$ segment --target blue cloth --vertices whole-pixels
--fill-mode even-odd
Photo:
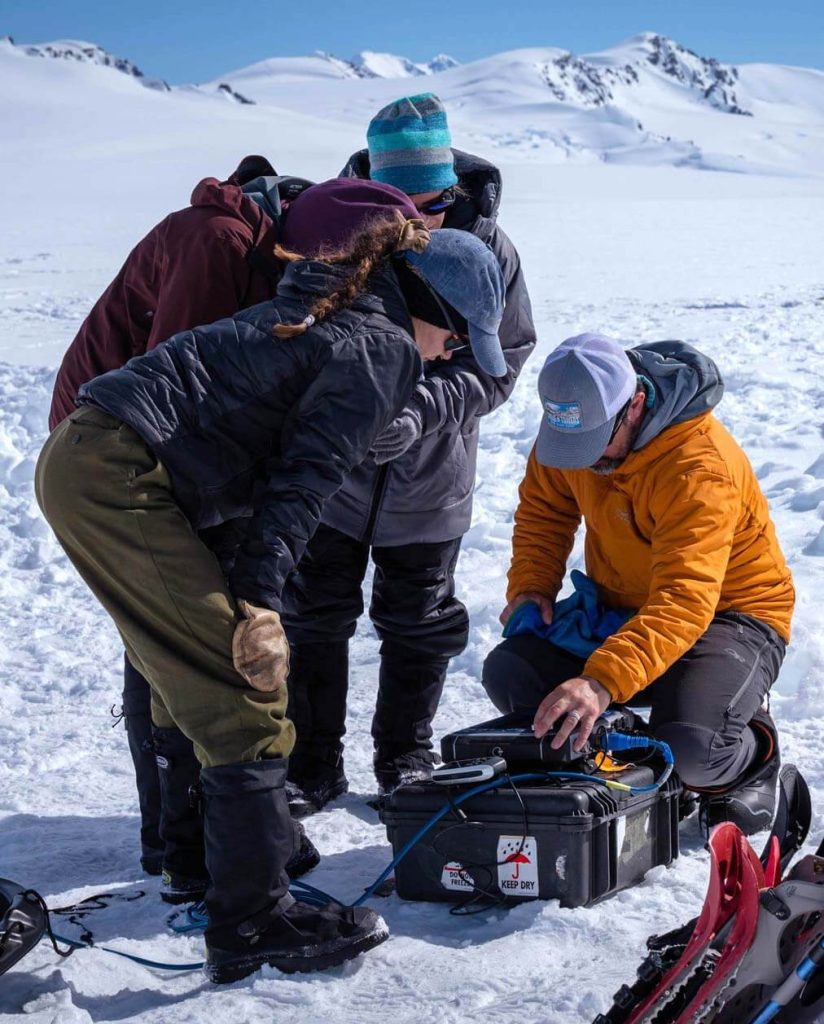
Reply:
[[[634,613],[631,609],[607,609],[599,602],[596,584],[587,576],[574,569],[571,574],[574,591],[572,595],[554,605],[552,622],[548,625],[544,622],[538,605],[531,601],[519,606],[510,617],[503,630],[504,638],[532,633],[579,657],[586,659],[611,635],[616,632]]]

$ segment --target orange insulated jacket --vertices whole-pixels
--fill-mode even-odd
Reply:
[[[531,452],[516,514],[507,599],[531,590],[555,598],[561,586],[576,529],[584,517],[586,572],[598,584],[601,600],[609,607],[634,609],[636,613],[589,657],[584,672],[605,685],[615,701],[625,701],[662,675],[705,632],[716,613],[736,610],[767,623],[788,641],[794,600],[792,579],[776,537],[765,498],[743,450],[710,411],[667,427],[630,455],[614,473],[602,477],[588,470],[561,470],[540,465]]]

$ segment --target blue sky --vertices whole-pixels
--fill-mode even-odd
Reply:
[[[444,51],[465,62],[502,51],[527,46],[559,46],[582,54],[607,47],[646,29],[671,36],[694,51],[729,62],[764,61],[824,68],[824,0],[565,0],[415,0],[404,5],[395,0],[307,0],[303,3],[237,3],[189,0],[0,0],[0,34],[11,34],[17,42],[41,42],[61,38],[89,40],[138,64],[148,74],[164,77],[173,84],[205,80],[271,56],[308,54],[319,48],[346,58],[361,49],[386,50],[422,60]]]

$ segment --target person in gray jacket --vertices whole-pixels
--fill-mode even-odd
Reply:
[[[455,595],[454,574],[462,536],[470,526],[480,419],[506,401],[536,341],[529,298],[516,249],[496,222],[501,195],[501,173],[485,160],[453,149],[443,105],[431,94],[401,98],[378,112],[367,132],[368,148],[352,155],[340,176],[378,180],[406,191],[431,230],[446,227],[470,232],[485,242],[497,257],[506,285],[505,307],[499,335],[508,372],[498,380],[483,372],[468,348],[426,369],[409,404],[374,444],[371,456],[351,474],[324,509],[322,523],[283,593],[284,622],[291,646],[290,711],[298,735],[289,770],[290,808],[296,817],[312,813],[348,789],[342,758],[349,674],[348,645],[363,609],[362,585],[371,553],[375,571],[370,615],[382,643],[377,704],[372,727],[375,773],[381,795],[403,782],[428,775],[434,762],[431,722],[440,699],[450,659],[463,651],[468,637],[468,611]]]

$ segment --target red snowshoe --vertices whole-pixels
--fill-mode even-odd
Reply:
[[[652,937],[647,943],[650,953],[639,968],[637,982],[618,991],[610,1012],[597,1018],[594,1024],[760,1024],[774,1020],[779,1024],[800,1024],[801,1020],[813,1022],[816,1016],[803,1016],[824,994],[824,966],[819,979],[818,958],[824,964],[824,857],[804,857],[781,882],[782,872],[805,840],[811,819],[809,791],[794,766],[786,766],[781,772],[779,806],[771,835],[760,859],[736,825],[724,823],[714,829],[710,838],[710,882],[700,917],[666,935]]]

